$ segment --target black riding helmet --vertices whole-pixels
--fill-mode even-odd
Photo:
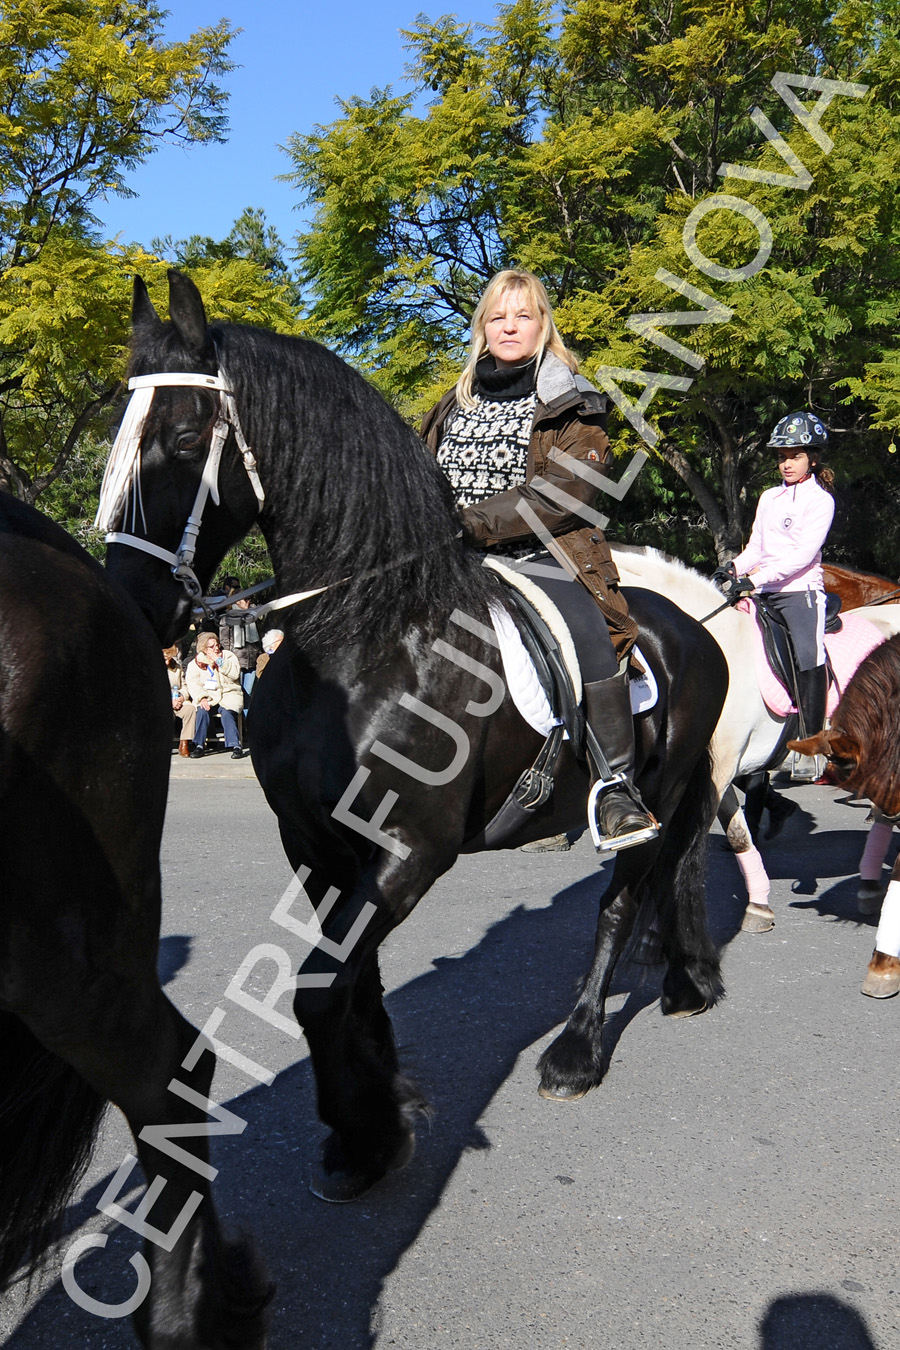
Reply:
[[[824,425],[816,415],[808,412],[798,411],[783,417],[775,426],[767,443],[769,448],[794,448],[805,451],[823,449],[828,444],[828,434]]]

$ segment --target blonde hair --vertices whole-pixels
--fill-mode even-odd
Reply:
[[[461,408],[473,408],[476,402],[473,390],[476,364],[488,350],[485,329],[488,316],[499,300],[514,291],[521,290],[531,311],[541,322],[541,334],[535,357],[538,367],[546,350],[550,350],[574,372],[578,369],[577,358],[566,348],[553,320],[551,304],[545,286],[533,273],[520,269],[506,269],[494,275],[483,294],[472,318],[470,354],[456,386],[456,401]]]

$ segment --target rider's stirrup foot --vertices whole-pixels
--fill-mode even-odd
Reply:
[[[653,839],[659,834],[659,825],[654,816],[633,799],[626,786],[624,776],[620,774],[607,781],[599,780],[592,788],[588,804],[588,822],[595,848],[600,853],[621,850]]]

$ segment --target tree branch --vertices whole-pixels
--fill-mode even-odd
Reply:
[[[76,418],[51,469],[34,479],[27,491],[25,499],[31,504],[61,475],[79,438],[97,415],[112,402],[122,389],[122,382],[117,382],[86,406]]]
[[[720,539],[724,539],[726,532],[726,519],[714,496],[701,477],[691,465],[687,457],[672,443],[662,440],[656,447],[663,459],[678,475],[688,488],[703,511],[718,548]]]

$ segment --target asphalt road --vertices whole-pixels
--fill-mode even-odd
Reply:
[[[248,1122],[244,1133],[215,1147],[219,1204],[228,1221],[254,1231],[277,1283],[270,1350],[606,1348],[610,1350],[892,1350],[900,1344],[900,1228],[894,1198],[900,1131],[895,1080],[900,1001],[874,1002],[859,995],[875,926],[855,913],[855,870],[865,836],[865,808],[824,787],[789,789],[801,808],[765,852],[773,883],[774,932],[752,937],[737,931],[743,907],[737,868],[718,837],[713,839],[708,903],[714,934],[723,949],[727,1000],[701,1018],[669,1021],[658,1012],[659,968],[624,966],[611,1004],[618,1043],[605,1084],[580,1103],[555,1105],[537,1097],[535,1061],[567,1013],[590,952],[601,877],[588,839],[564,855],[494,854],[464,859],[443,879],[383,949],[388,1001],[407,1063],[434,1105],[433,1121],[420,1126],[414,1163],[355,1206],[326,1206],[307,1191],[307,1172],[320,1138],[304,1044],[228,1004],[230,1043],[278,1073],[273,1085],[247,1091],[247,1078],[227,1065],[217,1073],[215,1096]],[[177,766],[164,845],[165,905],[161,962],[170,995],[197,1025],[207,1020],[246,955],[260,943],[291,944],[269,917],[289,878],[274,825],[248,764]],[[91,1316],[70,1302],[52,1265],[28,1298],[20,1286],[0,1314],[0,1343],[18,1350],[124,1350],[135,1345],[128,1323]],[[110,1111],[100,1147],[70,1214],[73,1231],[102,1227],[96,1200],[132,1145],[120,1116]],[[104,1251],[81,1259],[78,1274],[96,1298],[121,1300],[131,1291],[133,1236],[118,1228]]]

